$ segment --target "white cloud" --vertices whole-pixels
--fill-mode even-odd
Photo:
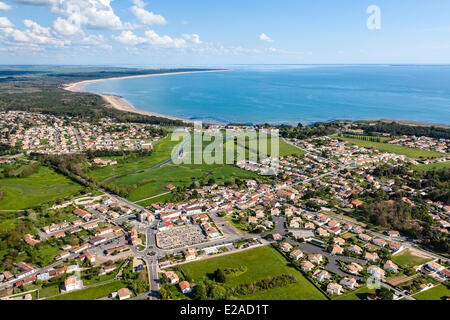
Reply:
[[[157,34],[154,30],[146,30],[145,35],[149,43],[153,45],[158,45],[171,47],[172,46],[178,48],[186,45],[186,40],[179,38],[178,40],[177,38],[173,39],[169,36],[167,35],[161,36]]]
[[[79,26],[70,22],[67,20],[60,17],[59,17],[54,21],[53,26],[54,30],[58,33],[62,35],[70,36],[75,34],[80,33],[81,30]]]
[[[202,40],[201,42],[200,37],[198,34],[184,34],[183,37],[185,39],[192,42],[192,43],[197,44],[202,44]]]
[[[95,28],[120,29],[123,25],[119,17],[114,12],[111,6],[111,0],[11,0],[20,3],[42,6],[48,7],[52,13],[59,15],[74,24],[85,25],[88,27]]]
[[[13,24],[11,23],[7,17],[0,17],[0,29],[5,28],[9,28],[13,27]]]
[[[7,11],[12,9],[11,6],[5,3],[0,1],[0,10]]]
[[[50,29],[41,26],[37,23],[31,20],[27,19],[25,20],[24,21],[24,26],[30,30],[31,32],[35,34],[50,35]]]
[[[267,42],[274,42],[273,40],[264,33],[261,33],[259,37],[259,40]]]
[[[130,8],[132,12],[137,18],[140,22],[146,25],[163,25],[167,23],[166,19],[163,16],[155,14],[152,12],[145,10],[146,3],[140,0],[135,0],[133,1],[135,5]]]
[[[138,36],[131,31],[123,31],[119,36],[113,36],[114,39],[120,42],[125,45],[130,46],[134,46],[142,44],[171,48],[186,48],[198,45],[203,44],[198,34],[185,34],[180,38],[173,38],[167,35],[162,35],[157,34],[154,30],[150,30],[145,31],[144,36]]]
[[[139,44],[141,44],[147,42],[147,39],[140,37],[136,36],[132,31],[124,31],[118,36],[113,36],[114,39],[120,42],[125,45],[129,45],[133,46]]]

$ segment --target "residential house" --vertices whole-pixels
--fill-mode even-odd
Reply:
[[[337,294],[337,295],[341,294],[342,288],[342,286],[334,282],[332,282],[327,285],[327,293],[332,294]]]
[[[295,250],[290,253],[290,257],[296,260],[298,260],[303,256],[303,252],[301,250],[297,249]]]
[[[179,283],[179,286],[182,293],[186,294],[191,292],[192,290],[192,289],[188,281],[183,281]]]

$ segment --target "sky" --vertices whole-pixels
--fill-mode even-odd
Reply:
[[[25,0],[0,0],[0,64],[34,64],[170,66],[249,64],[380,64],[388,63],[423,64],[450,64],[450,1],[446,0],[271,0]]]

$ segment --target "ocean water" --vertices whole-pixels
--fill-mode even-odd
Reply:
[[[112,94],[122,96],[137,109],[188,119],[209,122],[223,122],[288,124],[307,123],[337,119],[378,119],[382,118],[450,124],[450,66],[389,65],[351,66],[230,66],[231,71],[210,73],[184,74],[128,79],[121,79],[88,84],[82,88],[83,91]]]

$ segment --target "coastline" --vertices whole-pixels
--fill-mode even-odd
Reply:
[[[194,121],[189,120],[147,111],[138,110],[130,103],[120,96],[109,94],[101,94],[95,93],[102,97],[109,105],[115,109],[123,111],[135,113],[143,115],[160,117],[172,120],[178,120],[190,123]],[[64,85],[62,88],[65,90],[73,92],[81,92],[80,89],[87,84],[113,80],[139,78],[157,76],[161,76],[181,74],[202,73],[219,72],[230,71],[232,70],[207,70],[203,71],[192,71],[167,73],[151,74],[136,75],[119,77],[115,77],[100,79],[89,80],[85,80]]]
[[[148,111],[145,111],[137,109],[129,102],[121,96],[110,94],[105,94],[93,93],[102,97],[105,102],[113,108],[121,111],[130,112],[143,115],[159,117],[174,120],[178,120],[187,123],[193,123],[194,121],[177,117],[165,115]],[[210,70],[194,71],[172,72],[153,74],[147,74],[116,77],[80,81],[63,85],[62,89],[73,92],[83,92],[79,90],[87,84],[113,80],[139,78],[157,76],[161,76],[181,74],[201,73],[232,71],[228,69],[221,70]],[[401,120],[385,118],[379,118],[375,119],[360,119],[356,120],[348,119],[339,119],[329,120],[327,121],[344,120],[353,122],[360,121],[366,121],[370,122],[375,121],[388,122],[396,122],[403,125],[424,126],[434,126],[438,127],[449,128],[450,125],[439,123],[426,122],[410,120]]]

